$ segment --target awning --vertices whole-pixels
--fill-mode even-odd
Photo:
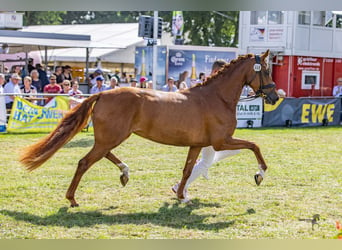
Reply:
[[[0,43],[5,44],[15,44],[37,46],[55,47],[59,47],[90,48],[100,48],[117,49],[126,48],[120,46],[109,44],[93,41],[91,41],[91,37],[88,35],[77,35],[67,34],[53,33],[33,32],[29,32],[6,30],[0,30]]]

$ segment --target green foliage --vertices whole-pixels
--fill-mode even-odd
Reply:
[[[186,39],[186,44],[204,46],[225,46],[236,47],[238,42],[238,29],[239,11],[223,11],[219,12],[215,11],[184,11],[184,36]],[[142,15],[148,15],[153,16],[153,11],[26,11],[24,17],[24,26],[35,25],[80,24],[118,23],[123,23],[138,22],[139,16]],[[172,18],[172,11],[161,11],[158,13],[166,25],[165,30],[169,32],[171,31]]]
[[[113,151],[121,159],[130,166],[130,180],[124,188],[119,182],[120,170],[106,159],[100,160],[84,175],[76,193],[76,198],[81,206],[77,208],[69,208],[69,203],[65,198],[65,193],[70,183],[78,161],[89,151],[93,144],[93,136],[91,132],[82,132],[56,153],[51,159],[38,169],[28,174],[18,162],[17,158],[23,148],[46,135],[40,134],[0,134],[0,152],[1,156],[0,179],[0,238],[5,239],[23,238],[34,239],[135,239],[139,238],[158,239],[300,239],[332,239],[336,234],[335,221],[341,220],[342,171],[340,167],[341,157],[340,143],[342,139],[341,127],[328,127],[283,129],[279,128],[241,129],[236,130],[235,136],[257,142],[269,167],[264,182],[259,186],[255,185],[253,177],[258,168],[254,154],[248,150],[244,150],[239,154],[214,164],[209,170],[210,181],[200,178],[189,187],[191,204],[183,204],[178,202],[170,187],[180,179],[187,152],[186,148],[157,144],[134,135]],[[321,215],[316,225],[312,225],[312,217],[317,214]]]

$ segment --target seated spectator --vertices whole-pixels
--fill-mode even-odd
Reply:
[[[178,91],[178,90],[174,83],[174,79],[173,77],[169,77],[167,82],[168,83],[164,85],[161,90],[167,92],[174,92]]]
[[[147,86],[147,84],[148,78],[143,76],[140,78],[140,88],[146,88]]]
[[[72,84],[72,88],[69,90],[68,94],[71,96],[73,96],[77,98],[82,98],[82,96],[78,96],[78,95],[82,95],[84,93],[80,90],[79,89],[79,83],[76,81],[75,80]]]
[[[110,84],[107,89],[108,90],[109,90],[113,89],[118,88],[120,87],[116,77],[112,76],[114,77],[111,77]]]
[[[64,80],[61,85],[62,89],[60,93],[64,94],[68,94],[71,89],[71,84],[69,80]]]
[[[13,73],[9,82],[5,85],[4,89],[4,93],[13,93],[20,94],[21,92],[19,84],[19,81],[21,81],[21,77],[16,73]],[[5,96],[6,108],[7,109],[12,109],[13,104],[15,97],[16,96],[13,95],[9,96]]]
[[[96,79],[96,84],[91,88],[90,93],[93,94],[101,92],[107,90],[108,86],[102,82],[104,82],[104,77],[102,76],[97,76]]]
[[[137,80],[134,78],[132,78],[130,82],[130,86],[133,87],[137,87]]]
[[[60,93],[62,89],[61,86],[56,83],[56,79],[57,77],[55,75],[51,75],[50,78],[50,82],[49,84],[45,86],[43,91],[44,93],[55,94]],[[47,96],[47,100],[46,103],[47,103],[55,96]]]
[[[337,79],[337,84],[338,85],[334,86],[332,95],[336,97],[341,97],[342,95],[342,77],[341,77]]]
[[[179,83],[179,90],[187,89],[188,87],[185,81],[183,81]]]
[[[93,74],[90,75],[90,81],[91,87],[95,86],[96,84],[96,78],[99,76],[103,76],[103,74],[102,70],[98,69],[96,69]]]
[[[37,94],[37,90],[36,87],[32,85],[32,78],[28,76],[27,75],[24,79],[24,85],[20,88],[22,93],[29,94],[27,93]],[[35,104],[37,104],[37,97],[36,95],[28,96],[30,95],[25,95],[24,98],[30,101]],[[31,72],[32,73],[33,69]]]

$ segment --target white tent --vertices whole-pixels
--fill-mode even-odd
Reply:
[[[139,46],[144,44],[144,39],[138,36],[138,23],[111,23],[109,24],[89,24],[67,25],[42,25],[25,27],[20,31],[25,32],[33,32],[57,34],[86,35],[90,36],[90,40],[87,44],[84,42],[67,44],[66,48],[60,48],[63,44],[59,46],[52,46],[53,48],[41,53],[42,55],[42,60],[45,61],[45,53],[46,53],[48,61],[58,61],[85,62],[87,51],[81,48],[89,48],[89,61],[94,62],[98,60],[117,63],[134,63],[135,51],[135,46]]]

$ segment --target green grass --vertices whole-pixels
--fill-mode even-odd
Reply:
[[[92,133],[79,133],[75,138],[56,153],[50,160],[37,170],[29,173],[18,163],[17,158],[23,147],[37,141],[44,134],[0,134],[1,157],[0,166],[0,239],[28,238],[33,239],[123,239],[138,238],[157,239],[161,238],[176,239],[202,238],[211,239],[322,239],[334,237],[337,233],[335,226],[336,219],[342,221],[342,180],[341,153],[342,127],[316,127],[318,128],[262,129],[237,129],[235,136],[257,142],[269,167],[264,182],[259,186],[255,185],[253,177],[257,170],[257,163],[253,153],[247,149],[214,165],[209,169],[210,181],[200,178],[193,183],[189,190],[192,200],[192,204],[181,204],[175,197],[170,187],[180,179],[187,152],[187,148],[160,145],[133,135],[115,150],[115,154],[130,166],[130,180],[125,188],[119,182],[120,171],[106,159],[97,162],[84,176],[76,193],[76,199],[81,205],[77,208],[69,208],[69,203],[65,198],[65,193],[70,183],[78,162],[90,149],[93,143]],[[314,214],[320,214],[319,225],[312,228],[312,224],[306,220],[311,219]]]

